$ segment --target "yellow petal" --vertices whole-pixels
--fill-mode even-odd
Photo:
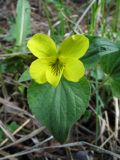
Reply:
[[[59,56],[62,56],[67,58],[67,57],[71,58],[69,57],[78,58],[79,58],[83,56],[86,52],[89,46],[89,42],[88,38],[83,35],[77,34],[76,35],[70,36],[71,37],[65,39],[62,43],[59,49]]]
[[[54,72],[54,71],[50,65],[48,69],[47,68],[46,76],[47,80],[52,86],[56,87],[59,83],[63,72],[63,67],[58,73]]]
[[[27,44],[27,46],[29,49],[36,57],[41,58],[49,57],[54,56],[57,54],[57,49],[55,44],[53,40],[48,36],[44,34],[34,34],[36,35],[32,36],[32,39],[31,37]]]
[[[32,79],[33,79],[38,83],[42,84],[46,82],[47,81],[46,78],[46,71],[48,67],[48,62],[44,59],[45,60],[41,59],[43,60],[38,59],[34,61],[33,61],[31,65],[30,66],[30,75]]]
[[[63,74],[66,79],[70,81],[77,82],[84,76],[85,70],[84,66],[82,62],[76,59],[70,58],[72,59],[70,59],[66,62]]]

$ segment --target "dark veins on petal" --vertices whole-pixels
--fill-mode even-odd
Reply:
[[[49,66],[51,66],[51,67],[53,74],[57,76],[58,75],[59,75],[62,70],[64,66],[64,64],[60,62],[60,60],[58,58],[54,61],[56,62],[51,62]]]

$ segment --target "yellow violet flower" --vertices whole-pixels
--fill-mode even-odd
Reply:
[[[59,48],[57,48],[54,42],[48,35],[42,34],[36,34],[28,41],[27,46],[29,49],[33,54],[35,56],[39,59],[33,61],[30,67],[30,72],[31,78],[35,80],[37,83],[42,84],[47,82],[56,87],[59,83],[60,80],[62,76],[63,75],[68,81],[77,82],[84,76],[85,70],[83,63],[79,60],[86,52],[89,46],[89,42],[88,38],[83,35],[78,34],[70,36],[64,40],[63,41]]]

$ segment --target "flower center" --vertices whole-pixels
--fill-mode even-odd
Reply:
[[[64,66],[64,65],[61,61],[60,63],[59,57],[58,59],[57,57],[55,61],[50,63],[50,64],[53,74],[57,75],[56,76],[60,74]]]

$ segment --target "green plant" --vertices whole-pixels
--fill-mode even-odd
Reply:
[[[5,37],[5,40],[11,41],[15,40],[16,41],[15,45],[21,47],[25,47],[25,42],[26,38],[30,32],[30,5],[28,0],[18,0],[17,3],[16,13],[16,17],[12,17],[9,21],[10,29]]]
[[[29,87],[28,92],[28,102],[30,107],[32,111],[36,116],[50,131],[59,142],[64,143],[67,138],[69,131],[72,126],[85,112],[89,102],[90,94],[96,94],[96,112],[98,116],[101,114],[101,106],[104,106],[100,96],[99,89],[108,85],[110,86],[113,96],[120,97],[120,67],[120,49],[117,43],[114,43],[106,39],[98,37],[88,37],[90,42],[90,46],[86,55],[81,59],[86,67],[87,71],[91,73],[91,75],[88,75],[88,80],[84,77],[78,82],[71,82],[62,78],[60,82],[56,88],[52,86],[47,83],[43,84],[37,84],[34,80]],[[30,76],[27,71],[22,74],[21,81],[30,80]],[[90,87],[89,83],[92,79],[89,77],[95,78],[95,83],[91,82],[93,87],[92,93],[90,93]],[[96,132],[99,133],[99,120],[96,116],[97,123],[96,124]],[[39,50],[35,50],[39,48],[34,48],[33,52],[37,51],[37,54],[39,54],[43,53],[43,48],[41,48],[41,53]],[[74,55],[77,50],[80,51],[77,47],[77,40],[76,43],[76,47],[74,50]],[[66,45],[71,47],[75,45]],[[68,50],[69,53],[69,47]],[[97,141],[97,135],[96,138]]]

